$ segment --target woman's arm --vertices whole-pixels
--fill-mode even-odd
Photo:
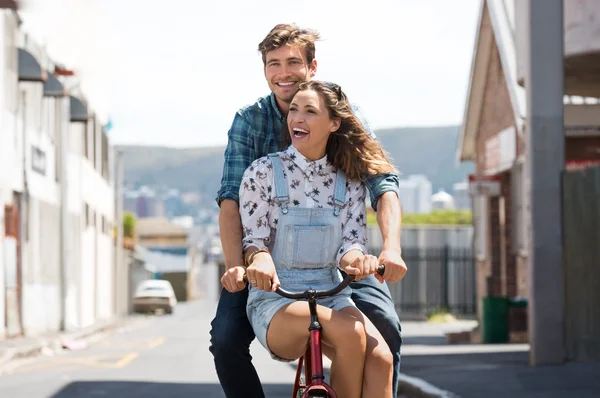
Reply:
[[[275,290],[279,283],[272,258],[268,250],[268,243],[271,232],[270,217],[274,210],[274,201],[270,197],[269,186],[272,182],[272,171],[266,167],[271,161],[267,158],[261,158],[253,163],[244,174],[240,188],[240,214],[243,232],[242,244],[248,281],[255,287],[261,290]]]
[[[349,186],[350,191],[346,196],[346,211],[341,214],[344,218],[342,232],[342,244],[338,252],[337,259],[339,267],[349,274],[356,275],[356,280],[359,280],[368,275],[377,271],[376,257],[367,255],[366,221],[366,207],[365,202],[366,190],[363,184],[357,181],[352,181]]]

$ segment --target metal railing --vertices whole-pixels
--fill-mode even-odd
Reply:
[[[476,315],[476,290],[475,263],[472,249],[445,246],[438,248],[403,248],[402,252],[403,258],[407,265],[408,271],[404,279],[398,283],[388,284],[397,310],[402,319],[413,318],[421,319],[436,311],[447,311],[455,315],[470,317]],[[371,247],[369,250],[371,254],[378,255],[382,249]]]

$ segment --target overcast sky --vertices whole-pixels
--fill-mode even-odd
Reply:
[[[47,47],[53,58],[77,70],[83,81],[82,86],[93,105],[104,118],[111,118],[114,128],[109,132],[113,143],[174,146],[178,147],[223,145],[236,110],[269,92],[263,73],[263,65],[256,46],[276,23],[291,22],[320,31],[322,39],[317,45],[318,72],[315,78],[335,81],[343,87],[352,101],[360,105],[374,128],[458,124],[462,121],[480,0],[322,0],[316,8],[312,2],[225,0],[213,1],[179,0],[23,0],[24,29]]]

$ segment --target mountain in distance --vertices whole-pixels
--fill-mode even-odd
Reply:
[[[139,146],[125,146],[116,147],[124,151],[125,167],[125,185],[130,188],[145,186],[161,189],[177,189],[181,192],[197,192],[206,197],[214,198],[219,188],[223,163],[224,146],[205,148],[179,148]],[[414,127],[382,129],[374,131],[385,150],[389,153],[400,172],[402,178],[412,174],[422,174],[427,176],[432,183],[434,192],[441,188],[451,193],[453,183],[465,181],[468,174],[473,172],[474,168],[472,163],[457,165],[455,160],[459,126],[444,126],[440,127]]]
[[[456,159],[456,151],[460,126],[443,126],[439,127],[413,127],[382,129],[374,131],[383,147],[390,155],[401,174],[400,178],[413,174],[419,174],[426,175],[432,184],[433,192],[441,188],[448,192],[452,192],[452,184],[466,180],[468,175],[474,172],[474,164],[470,162],[457,164]]]

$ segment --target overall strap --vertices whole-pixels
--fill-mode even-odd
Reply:
[[[337,170],[334,197],[334,215],[338,216],[345,203],[346,191],[346,176],[344,172],[340,169]]]
[[[274,174],[274,181],[276,196],[276,201],[280,207],[283,214],[287,214],[288,210],[289,196],[288,186],[286,178],[284,172],[284,168],[281,159],[277,153],[271,153],[267,155],[271,160],[273,168]]]

